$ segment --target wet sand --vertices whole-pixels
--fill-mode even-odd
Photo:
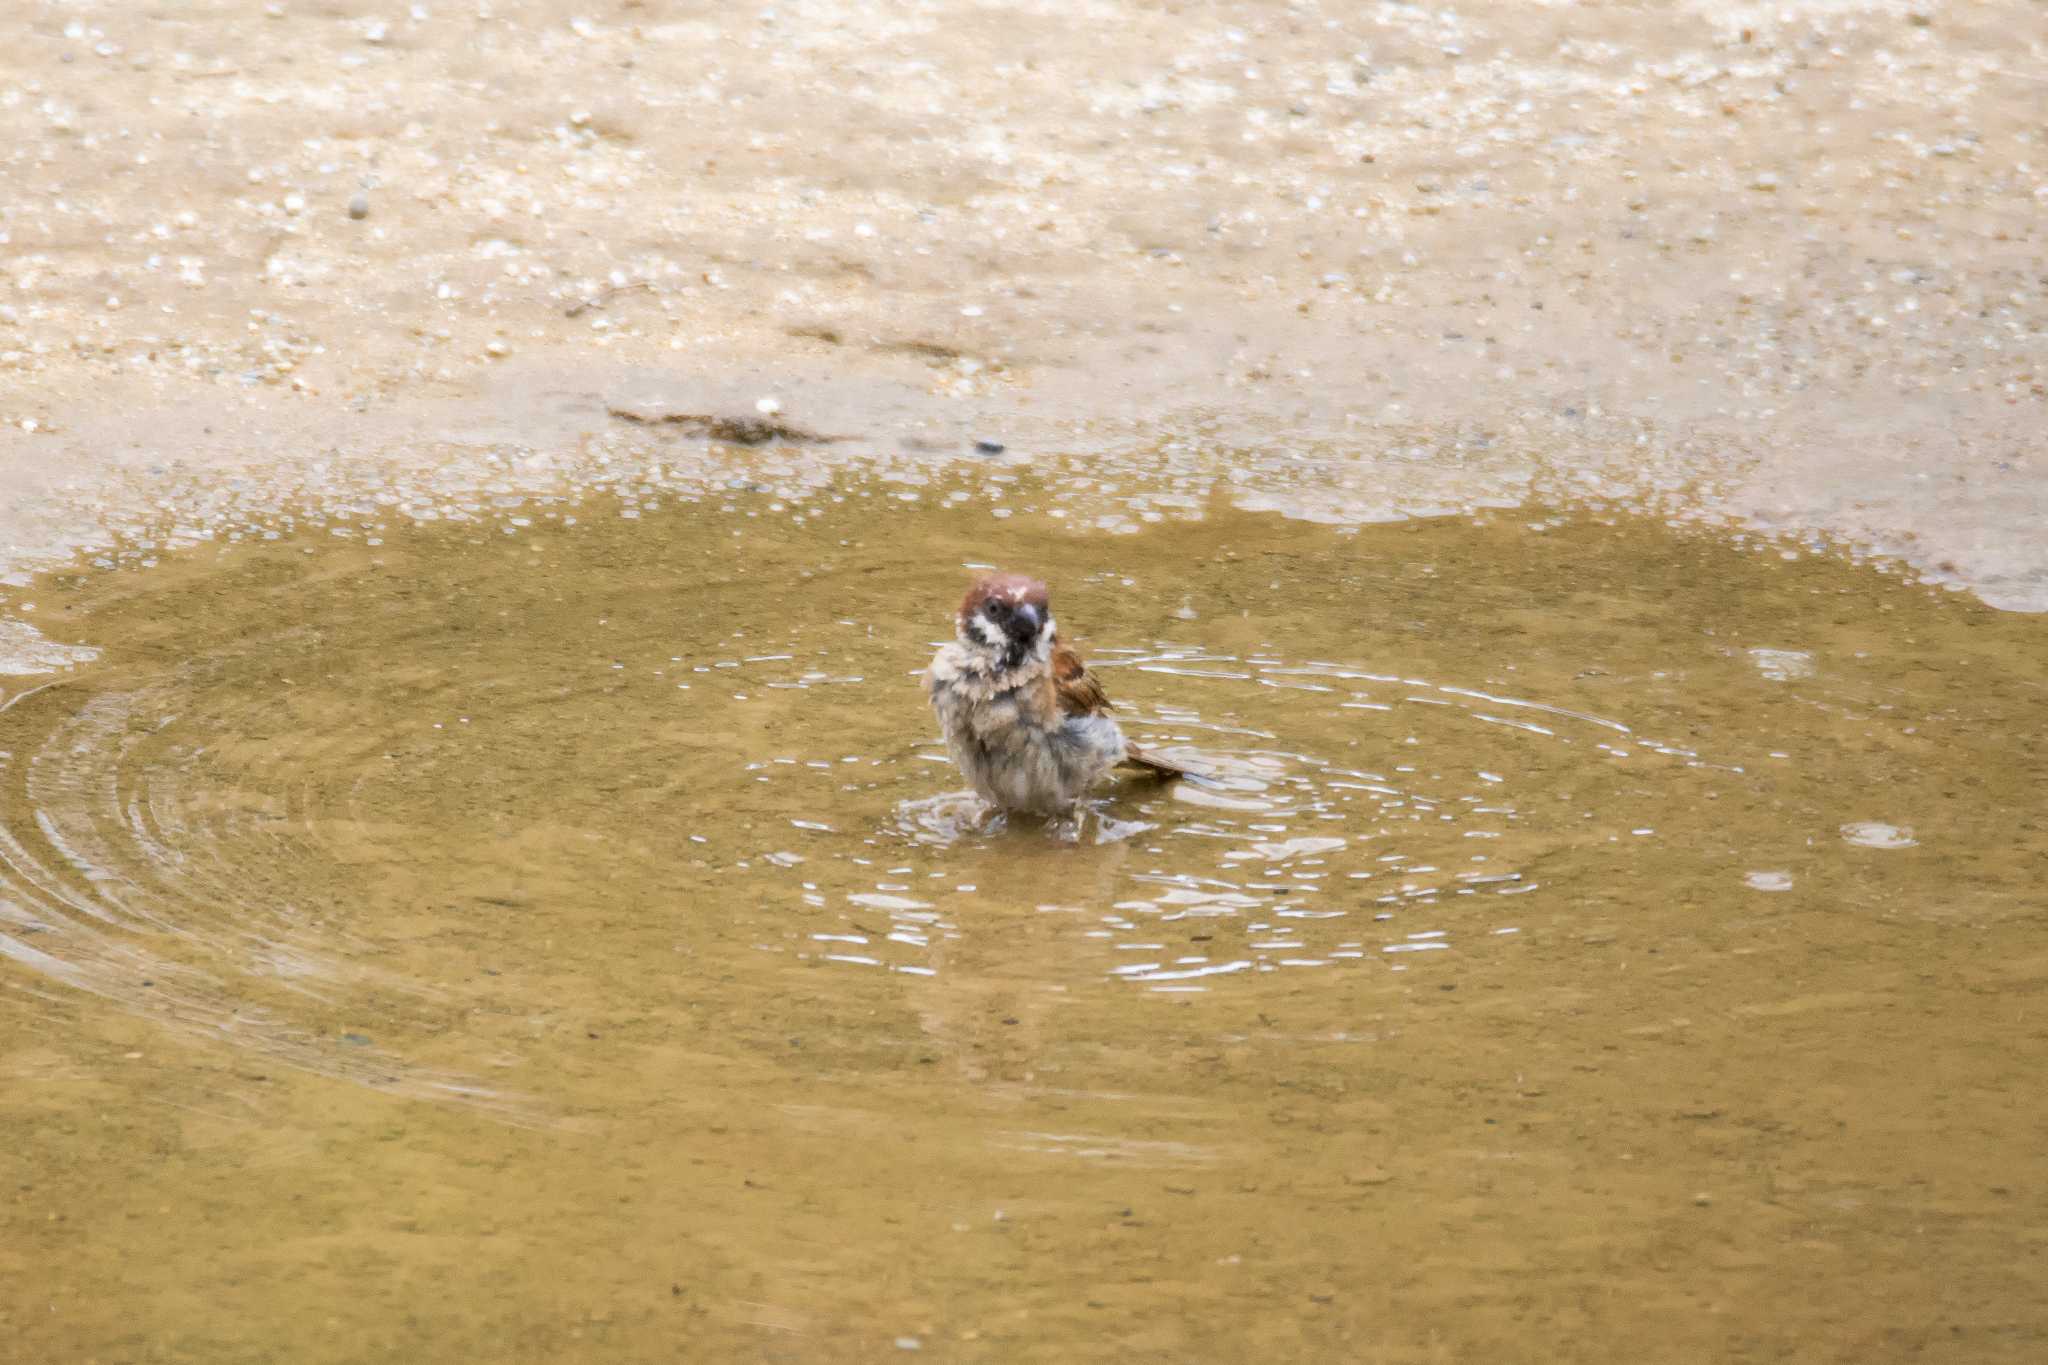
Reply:
[[[220,4],[170,17],[102,4],[32,7],[0,61],[6,216],[0,223],[0,532],[12,565],[83,535],[104,503],[155,505],[154,471],[440,461],[450,446],[554,449],[607,426],[606,408],[660,383],[689,402],[736,387],[802,407],[821,383],[860,437],[883,443],[966,425],[1045,449],[1149,447],[1162,431],[1217,445],[1335,444],[1396,503],[1438,501],[1437,483],[1507,495],[1540,478],[1569,491],[1640,497],[1678,488],[1700,513],[1861,541],[2017,609],[2048,607],[2041,232],[2048,168],[2036,117],[2048,70],[2031,7],[2019,3],[1348,10],[1312,5],[943,4],[870,12],[842,6],[423,6],[417,14]]]

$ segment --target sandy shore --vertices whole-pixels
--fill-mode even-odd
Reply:
[[[1854,540],[2017,610],[2048,610],[2043,245],[2048,169],[2038,121],[2048,74],[2036,9],[2023,3],[1611,7],[1036,3],[722,6],[651,3],[296,7],[225,1],[167,11],[99,3],[25,6],[0,52],[0,568],[16,577],[116,519],[148,513],[231,470],[297,488],[307,467],[434,464],[456,451],[545,451],[619,437],[619,402],[736,403],[775,393],[794,422],[841,421],[866,441],[946,448],[986,430],[1029,448],[1142,451],[1167,437],[1260,461],[1308,449],[1343,474],[1342,516],[1545,490],[1676,502],[1698,514]]]

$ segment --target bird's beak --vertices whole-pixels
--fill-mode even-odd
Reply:
[[[1031,636],[1035,637],[1042,627],[1043,621],[1042,615],[1035,606],[1027,603],[1019,605],[1016,609],[1015,615],[1021,621],[1027,624]]]

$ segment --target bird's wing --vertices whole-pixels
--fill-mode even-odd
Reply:
[[[1169,759],[1163,758],[1127,744],[1123,764],[1159,778],[1175,778],[1189,776],[1203,776],[1198,770]]]
[[[1100,715],[1114,708],[1098,679],[1087,668],[1077,653],[1063,645],[1055,644],[1051,657],[1051,671],[1062,714],[1067,717]]]
[[[1068,717],[1104,714],[1114,707],[1099,681],[1074,650],[1056,643],[1051,658],[1051,673],[1062,714]],[[1123,764],[1166,778],[1190,775],[1193,770],[1172,761],[1149,754],[1128,744]]]

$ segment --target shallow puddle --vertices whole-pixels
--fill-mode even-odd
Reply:
[[[1611,1357],[1762,1355],[1825,1330],[1878,1351],[1970,1338],[1975,1355],[2026,1358],[2042,1337],[2013,1313],[2041,1281],[2038,1059],[2048,947],[2039,901],[2048,630],[1851,565],[1578,513],[1334,528],[1222,508],[1116,535],[1036,512],[1029,484],[1007,488],[1001,518],[974,484],[904,490],[847,483],[838,490],[540,499],[429,524],[371,514],[45,580],[24,596],[49,636],[102,649],[96,663],[0,691],[0,1108],[14,1202],[0,1267],[37,1265],[76,1297],[10,1324],[46,1358],[362,1359],[380,1350],[556,1360],[582,1342],[632,1360],[678,1349],[775,1359],[865,1358],[918,1347],[948,1358],[1523,1358],[1522,1323],[1566,1300]],[[1128,779],[1068,827],[994,821],[960,790],[915,682],[976,563],[1049,578],[1063,629],[1101,670],[1134,737],[1210,774],[1175,786]],[[168,1286],[133,1323],[104,1322],[92,1298],[159,1259]]]

